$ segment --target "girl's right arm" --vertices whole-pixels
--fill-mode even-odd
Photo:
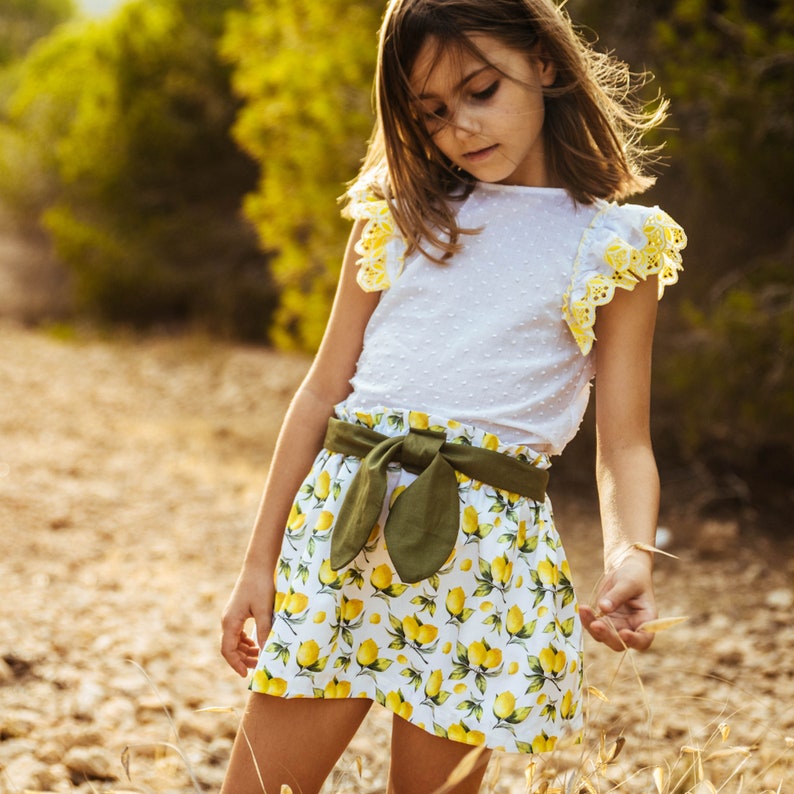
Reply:
[[[338,287],[327,328],[315,360],[292,401],[280,431],[263,494],[240,574],[223,614],[221,653],[231,667],[243,677],[256,663],[258,648],[243,629],[249,617],[255,620],[257,637],[261,643],[269,635],[275,592],[274,575],[286,523],[296,493],[321,448],[328,420],[333,413],[333,407],[350,393],[350,384],[361,350],[366,326],[378,302],[380,293],[363,291],[356,282],[357,256],[354,247],[361,235],[364,223],[360,221],[354,226],[347,248]]]

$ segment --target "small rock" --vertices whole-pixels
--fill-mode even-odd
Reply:
[[[791,609],[794,605],[794,591],[787,588],[779,588],[768,593],[765,599],[765,603],[769,608],[783,611]]]
[[[86,780],[110,780],[116,778],[111,760],[104,752],[97,748],[84,748],[76,747],[69,751],[64,759],[64,763],[68,769],[75,783]]]

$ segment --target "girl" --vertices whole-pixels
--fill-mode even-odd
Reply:
[[[382,27],[376,85],[377,127],[365,164],[347,199],[354,224],[329,325],[319,352],[286,417],[243,568],[223,617],[222,653],[240,676],[255,668],[248,705],[223,792],[318,791],[374,700],[394,712],[389,793],[427,794],[440,786],[473,746],[481,746],[478,765],[454,791],[477,792],[491,750],[526,753],[549,751],[562,736],[574,741],[581,730],[581,626],[615,650],[647,648],[652,637],[638,628],[655,617],[650,555],[635,545],[653,543],[658,503],[658,479],[649,437],[650,356],[657,298],[677,278],[684,232],[660,209],[613,203],[650,185],[641,168],[640,134],[662,121],[665,107],[646,114],[630,103],[623,66],[588,48],[554,0],[391,0]],[[605,574],[594,607],[577,606],[568,567],[545,491],[550,456],[559,454],[580,425],[596,371],[598,479],[605,546]],[[254,618],[259,645],[243,629]]]

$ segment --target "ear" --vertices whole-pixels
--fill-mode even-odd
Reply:
[[[535,60],[538,70],[538,77],[542,86],[547,87],[552,86],[556,79],[557,73],[556,64],[548,54],[544,44],[539,44],[535,54]]]

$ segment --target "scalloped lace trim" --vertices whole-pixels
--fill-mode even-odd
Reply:
[[[642,249],[637,249],[617,235],[611,240],[604,253],[604,261],[612,270],[611,274],[594,273],[586,280],[582,297],[572,300],[573,284],[564,296],[564,308],[565,318],[581,351],[585,356],[589,353],[595,340],[594,327],[597,307],[609,303],[613,298],[617,287],[632,291],[638,283],[652,275],[658,275],[658,298],[662,297],[666,287],[677,282],[682,266],[681,250],[687,245],[685,231],[665,211],[657,210],[646,218],[642,228],[648,242]]]
[[[397,228],[386,200],[375,198],[369,191],[361,190],[354,193],[351,205],[351,214],[355,219],[366,220],[361,236],[353,249],[361,256],[357,261],[359,268],[356,276],[357,282],[363,290],[369,292],[386,290],[392,285],[387,265],[389,257],[388,243],[394,238]],[[396,276],[402,272],[405,257],[400,253],[396,258],[398,265]]]

